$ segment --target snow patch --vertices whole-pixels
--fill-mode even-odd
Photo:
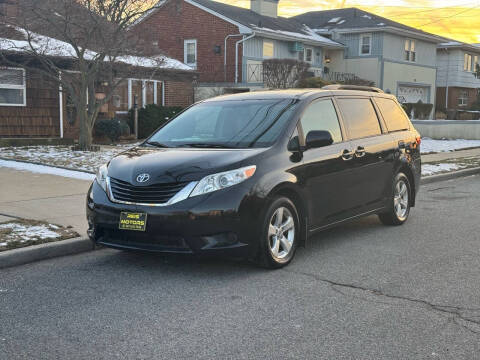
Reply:
[[[21,52],[46,56],[72,58],[77,59],[78,55],[74,47],[70,44],[60,40],[31,32],[19,27],[12,27],[17,31],[21,33],[25,38],[25,40],[17,40],[5,38],[0,38],[0,50],[17,52]],[[184,70],[193,70],[191,67],[177,60],[164,56],[158,56],[149,58],[129,55],[114,57],[106,56],[105,62],[118,62],[135,66],[143,67]],[[98,57],[97,53],[90,50],[86,50],[83,56],[86,60],[93,60]]]
[[[6,224],[0,224],[0,229],[9,229],[17,236],[21,238],[20,242],[25,242],[37,239],[41,239],[42,240],[56,238],[60,237],[61,235],[49,229],[49,225],[37,225],[31,226],[15,223],[8,223]],[[0,246],[6,246],[6,243],[1,243]]]
[[[466,167],[457,164],[451,163],[441,163],[439,164],[423,164],[422,167],[422,176],[430,176],[435,174],[449,172],[461,169]]]
[[[82,180],[94,181],[96,175],[77,171],[68,170],[52,167],[41,165],[32,164],[13,161],[0,160],[0,168],[3,167],[9,168],[22,171],[26,171],[34,173],[47,174]]]

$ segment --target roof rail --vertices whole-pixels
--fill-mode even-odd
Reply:
[[[380,93],[384,93],[384,91],[378,88],[374,87],[367,86],[351,85],[334,84],[332,85],[328,85],[321,88],[324,90],[349,90],[366,91]]]

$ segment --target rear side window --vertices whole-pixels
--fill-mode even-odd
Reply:
[[[325,131],[329,131],[335,144],[336,143],[344,141],[343,140],[337,114],[334,106],[332,100],[320,100],[314,102],[308,106],[303,115],[301,121],[302,128],[305,138],[310,131],[320,130]]]
[[[370,99],[362,98],[341,98],[337,100],[344,118],[345,125],[347,126],[349,133],[352,139],[355,139],[373,136],[381,134],[381,130],[377,115]]]
[[[379,108],[386,123],[387,127],[390,132],[400,131],[409,129],[409,122],[405,113],[396,102],[390,99],[382,98],[376,98],[375,100]]]

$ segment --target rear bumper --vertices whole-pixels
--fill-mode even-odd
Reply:
[[[89,225],[88,235],[93,242],[114,248],[155,252],[190,254],[218,254],[247,256],[256,245],[255,241],[259,227],[256,219],[250,218],[256,211],[246,211],[248,200],[246,196],[248,189],[240,186],[210,194],[191,198],[176,204],[164,207],[151,207],[112,203],[98,183],[94,182],[87,197],[87,217]],[[125,211],[147,213],[146,232],[119,230],[120,213]],[[93,202],[90,198],[90,192],[93,192]]]

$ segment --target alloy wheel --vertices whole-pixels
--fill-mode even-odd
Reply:
[[[404,180],[399,180],[395,186],[394,201],[394,205],[395,213],[399,220],[404,221],[408,215],[409,203],[409,194],[408,187]]]
[[[295,224],[294,219],[289,209],[285,207],[279,207],[273,214],[269,223],[268,238],[270,251],[274,259],[278,261],[287,258],[292,250],[295,238]]]

